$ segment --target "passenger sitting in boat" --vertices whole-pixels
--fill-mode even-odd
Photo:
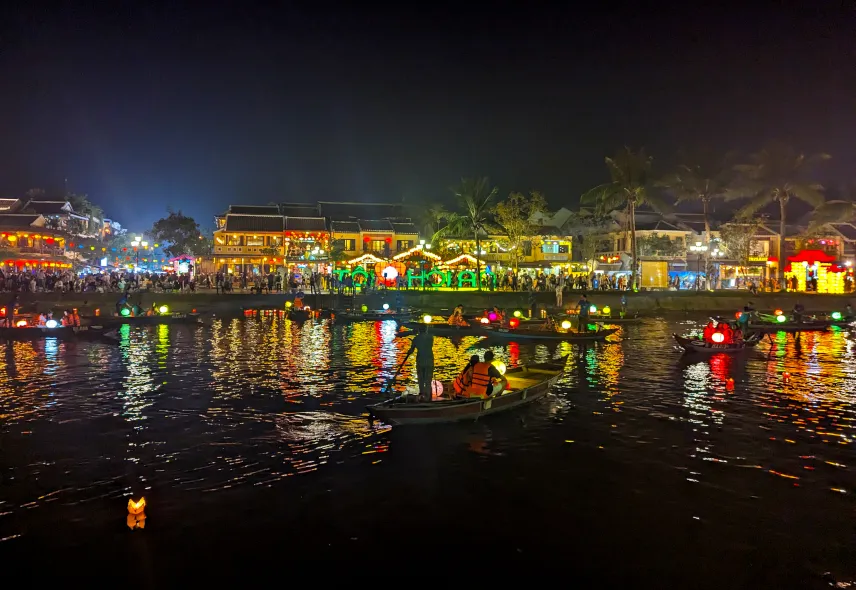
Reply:
[[[547,316],[546,320],[542,326],[542,330],[551,332],[556,331],[556,325],[554,320],[552,316]]]
[[[703,330],[702,339],[706,342],[712,342],[712,335],[716,328],[716,326],[713,320],[710,320]]]
[[[473,371],[475,366],[479,363],[479,359],[478,355],[472,355],[469,360],[468,364],[464,367],[454,381],[453,384],[454,389],[457,396],[464,396],[465,391],[469,388],[472,383]]]
[[[76,327],[80,327],[80,317],[77,308],[73,309],[69,316],[71,323],[71,325]]]
[[[300,297],[296,296],[294,300],[293,305],[294,309],[299,309],[297,310],[303,309],[304,305],[303,304],[303,299]]]
[[[496,316],[498,322],[503,323],[505,322],[506,316],[505,312],[496,306],[493,307],[493,312]]]
[[[73,324],[72,320],[68,311],[68,310],[63,311],[63,316],[61,320],[61,325],[64,326],[72,326]]]
[[[506,382],[500,372],[492,363],[494,356],[492,351],[487,351],[484,355],[484,361],[475,364],[473,368],[472,381],[470,385],[465,391],[462,396],[472,398],[485,398],[502,392],[505,388]]]
[[[44,313],[40,313],[38,317],[38,326],[45,326],[47,321],[47,317]]]
[[[856,316],[854,313],[854,309],[850,303],[848,303],[845,307],[844,318],[845,320],[852,321]]]
[[[454,309],[453,313],[449,316],[448,323],[451,326],[459,326],[464,327],[469,325],[467,321],[463,318],[463,305],[458,304]]]

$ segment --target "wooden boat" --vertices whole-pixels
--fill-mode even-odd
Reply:
[[[365,312],[354,312],[350,311],[338,312],[334,311],[331,315],[335,322],[339,323],[343,323],[365,321],[379,321],[394,320],[400,322],[408,322],[412,320],[414,312],[407,310],[397,312],[390,310],[370,310]]]
[[[590,323],[600,323],[609,325],[612,324],[621,324],[621,325],[641,322],[643,318],[637,316],[611,317],[595,316],[590,318]]]
[[[106,329],[102,327],[95,327],[83,326],[79,327],[63,326],[51,328],[36,326],[10,328],[6,327],[0,328],[0,339],[5,340],[21,341],[36,340],[47,338],[56,338],[70,340],[101,341],[119,343],[119,338],[115,331]]]
[[[758,332],[764,334],[780,332],[787,332],[791,333],[800,332],[825,331],[830,327],[831,322],[823,320],[812,320],[804,322],[760,323],[751,323],[747,326],[750,332]]]
[[[607,329],[600,329],[596,331],[586,332],[566,332],[538,330],[499,328],[495,328],[485,327],[485,334],[489,337],[494,337],[515,340],[541,340],[578,342],[593,341],[601,341],[618,330],[617,328]]]
[[[721,353],[732,354],[745,352],[755,347],[760,340],[760,335],[754,334],[738,345],[732,344],[719,344],[707,343],[703,340],[684,337],[673,333],[676,342],[682,347],[686,353],[695,353],[712,355]]]
[[[112,326],[121,324],[142,325],[181,324],[202,324],[199,313],[172,313],[166,314],[147,316],[111,316],[107,317],[101,316],[88,318],[90,325]]]
[[[418,402],[414,395],[402,395],[368,407],[370,417],[376,417],[391,424],[400,426],[407,425],[445,423],[463,420],[475,420],[483,416],[515,408],[544,397],[552,386],[556,383],[564,371],[567,355],[554,361],[516,367],[506,371],[505,376],[508,380],[508,389],[500,395],[485,399],[475,398],[449,399],[427,402]],[[452,382],[443,383],[444,391],[453,391]]]
[[[427,325],[429,331],[435,335],[446,336],[471,336],[478,335],[483,337],[487,332],[484,324],[471,323],[469,326],[458,326],[450,325],[446,323],[435,322]],[[418,322],[407,322],[403,325],[411,331],[415,332],[419,325],[425,325]]]

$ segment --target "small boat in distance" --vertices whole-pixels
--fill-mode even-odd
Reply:
[[[111,326],[124,324],[139,325],[181,324],[202,324],[202,321],[198,313],[171,313],[164,314],[133,316],[97,316],[86,317],[86,319],[92,327],[99,326]]]
[[[755,347],[760,341],[761,335],[756,333],[751,335],[746,339],[739,343],[719,343],[721,344],[706,342],[701,339],[689,338],[673,334],[673,336],[678,344],[684,349],[685,353],[713,354],[726,353],[740,353],[745,352]]]
[[[557,382],[564,371],[567,355],[553,361],[519,366],[507,370],[505,374],[509,389],[501,394],[484,399],[478,398],[446,399],[428,402],[416,402],[416,396],[404,394],[368,407],[370,417],[375,417],[396,426],[444,423],[466,420],[475,420],[483,416],[515,408],[544,397],[552,386]],[[454,391],[452,382],[443,382],[443,391]]]
[[[118,343],[119,339],[115,330],[109,330],[102,327],[76,326],[60,326],[52,328],[42,326],[12,327],[0,327],[0,340],[13,341],[29,341],[47,338],[54,338],[70,340],[101,341],[111,343]]]

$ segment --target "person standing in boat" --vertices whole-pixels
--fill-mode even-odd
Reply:
[[[19,293],[15,292],[12,297],[6,308],[5,323],[5,327],[15,327],[14,318],[17,306],[18,306],[18,294]]]
[[[588,319],[591,305],[587,299],[587,294],[582,294],[580,299],[577,304],[575,309],[578,311],[578,332],[586,332],[588,329]]]
[[[424,324],[419,324],[417,335],[414,338],[410,349],[408,355],[412,353],[415,348],[416,352],[416,370],[419,389],[419,393],[421,401],[431,401],[432,397],[432,385],[434,365],[433,344],[433,335],[427,331],[427,326]]]
[[[792,312],[793,321],[796,323],[802,323],[803,316],[805,307],[799,302],[794,305]]]

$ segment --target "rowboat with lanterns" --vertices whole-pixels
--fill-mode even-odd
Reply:
[[[496,395],[486,399],[474,398],[450,399],[443,393],[437,401],[425,402],[418,401],[418,396],[411,394],[404,394],[368,407],[370,418],[377,418],[395,426],[446,423],[465,420],[476,420],[484,416],[516,408],[543,398],[559,379],[564,371],[567,355],[549,362],[523,365],[506,370],[504,376],[508,382],[507,389],[500,395]],[[452,382],[443,382],[441,393],[454,391]]]
[[[761,338],[760,334],[753,334],[742,341],[738,343],[724,343],[708,342],[699,338],[690,338],[673,334],[678,345],[682,347],[686,353],[712,354],[727,353],[740,353],[745,352],[753,348],[757,345]]]
[[[612,334],[616,332],[619,328],[601,329],[592,331],[580,332],[572,331],[565,329],[564,331],[554,330],[546,330],[519,328],[517,329],[501,327],[497,328],[488,326],[484,328],[487,337],[493,337],[512,340],[539,340],[558,341],[581,342],[602,341]]]
[[[115,343],[119,341],[116,331],[102,327],[76,326],[60,326],[49,328],[45,326],[28,326],[26,327],[6,327],[0,328],[0,340],[11,341],[30,341],[48,338],[56,338],[66,340],[74,340],[97,341]]]

